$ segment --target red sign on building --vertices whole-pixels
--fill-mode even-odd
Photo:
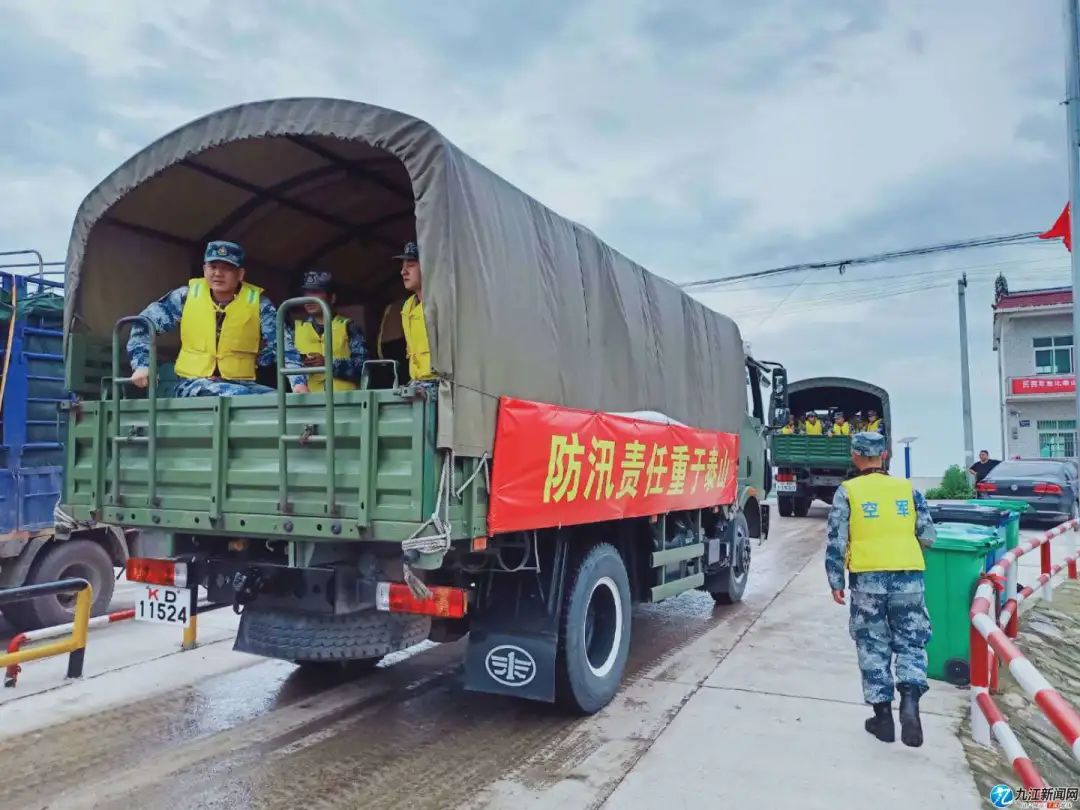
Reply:
[[[490,534],[645,516],[732,503],[737,499],[739,435],[679,426],[504,397],[500,399],[492,471],[492,490],[487,523]]]
[[[1035,377],[1016,377],[1011,379],[1011,394],[1016,395],[1030,395],[1075,393],[1076,387],[1075,376],[1037,376]]]

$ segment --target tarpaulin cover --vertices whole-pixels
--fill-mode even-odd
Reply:
[[[17,302],[18,317],[24,317],[34,315],[47,317],[51,316],[57,323],[64,309],[64,297],[50,292],[44,292],[21,296]],[[12,312],[11,295],[8,290],[0,291],[0,322],[5,322],[9,320]]]
[[[646,516],[732,503],[736,499],[739,452],[739,434],[697,430],[682,426],[612,414],[584,411],[503,397],[499,410],[487,527],[491,534]]]
[[[440,386],[439,445],[475,456],[492,449],[499,396],[505,395],[598,411],[655,410],[697,428],[737,433],[746,407],[744,348],[737,326],[613,250],[587,229],[556,214],[462,152],[429,124],[399,112],[357,102],[328,99],[287,99],[244,104],[203,117],[163,137],[124,163],[87,196],[76,215],[68,250],[65,328],[107,339],[116,318],[133,313],[198,271],[206,238],[240,240],[248,254],[248,280],[263,286],[276,302],[293,293],[300,274],[313,263],[331,270],[353,293],[353,298],[378,312],[402,291],[392,256],[406,239],[416,238],[420,246],[426,318],[434,367],[446,382]]]

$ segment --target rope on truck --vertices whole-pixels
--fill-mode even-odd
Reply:
[[[455,457],[453,451],[447,451],[444,455],[435,505],[431,517],[418,527],[411,536],[402,542],[404,581],[417,599],[430,599],[432,594],[423,581],[417,576],[408,563],[408,552],[427,554],[446,553],[452,546],[452,528],[449,511],[452,498],[460,499],[462,494],[483,469],[487,486],[490,493],[490,474],[488,470],[488,454],[484,453],[472,474],[455,491],[453,477]],[[430,527],[435,528],[435,534],[419,535]]]

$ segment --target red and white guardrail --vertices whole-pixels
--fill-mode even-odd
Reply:
[[[1070,520],[1009,551],[980,581],[970,611],[971,724],[974,741],[990,747],[993,737],[998,740],[1016,773],[1026,788],[1046,787],[1045,783],[990,696],[990,687],[996,687],[998,660],[1005,664],[1016,681],[1059,732],[1076,758],[1080,761],[1080,716],[1037,670],[1014,643],[1020,604],[1040,597],[1050,599],[1055,576],[1067,567],[1069,578],[1077,577],[1076,531],[1080,530],[1078,521]],[[1025,554],[1040,548],[1042,573],[1035,584],[1017,593],[1018,560]],[[1070,555],[1062,565],[1051,566],[1051,540],[1069,532]],[[992,615],[997,601],[995,590],[1001,589],[1010,595],[997,621]]]
[[[10,641],[7,648],[8,653],[18,652],[23,644],[30,642],[68,635],[72,630],[74,623],[60,625],[38,629],[17,634]],[[120,621],[134,618],[135,610],[132,608],[88,619],[88,629]],[[15,687],[21,668],[17,663],[6,667],[4,679],[4,687]]]

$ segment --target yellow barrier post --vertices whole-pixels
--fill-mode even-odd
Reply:
[[[0,654],[0,668],[18,665],[22,663],[63,654],[69,654],[67,678],[81,678],[88,633],[88,627],[93,599],[93,589],[88,581],[81,579],[69,579],[53,582],[0,590],[0,605],[41,597],[73,592],[77,594],[73,625],[71,635],[65,639],[36,647]]]
[[[197,645],[197,614],[192,613],[187,624],[183,627],[182,650],[189,650],[194,649]]]

